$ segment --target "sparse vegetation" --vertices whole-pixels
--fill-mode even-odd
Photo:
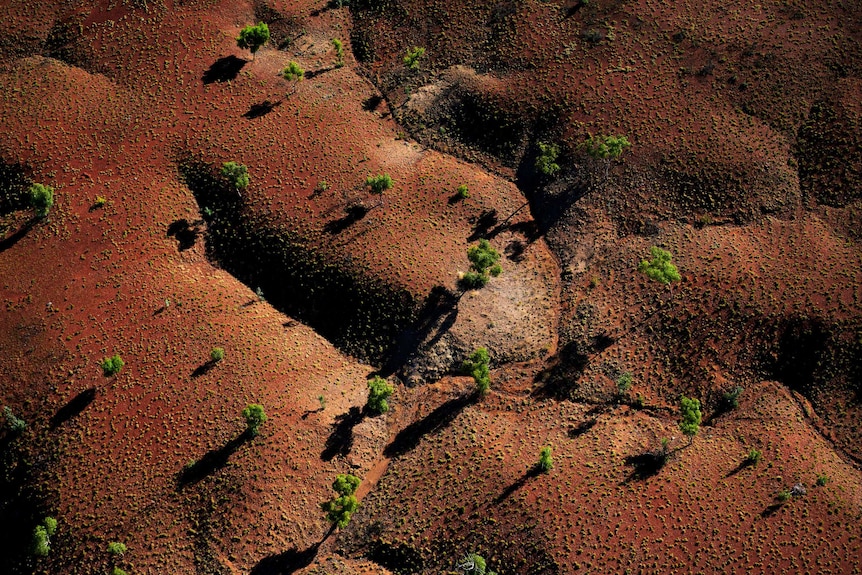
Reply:
[[[239,193],[245,190],[248,186],[250,182],[249,172],[246,166],[232,161],[229,161],[222,164],[221,173],[222,177]]]
[[[247,25],[241,30],[237,39],[237,46],[241,49],[249,49],[254,60],[255,53],[270,39],[270,33],[268,25],[264,22],[260,22],[256,25]]]
[[[116,354],[112,356],[104,358],[101,362],[100,365],[103,371],[103,375],[106,377],[110,377],[120,372],[125,364],[120,355]]]
[[[693,440],[693,438],[697,435],[702,419],[700,400],[682,396],[680,400],[680,413],[681,419],[678,425],[683,434],[689,438],[689,445]]]
[[[480,396],[486,395],[490,387],[490,373],[489,369],[490,357],[487,348],[483,347],[478,347],[471,355],[468,360],[463,362],[462,368],[465,373],[473,377],[476,384],[476,393]]]
[[[651,279],[663,284],[667,284],[680,281],[681,277],[675,265],[671,262],[672,256],[670,252],[653,245],[650,250],[652,259],[648,260],[642,260],[637,269]]]
[[[260,426],[268,419],[261,404],[250,404],[241,412],[246,421],[246,431],[253,437],[258,435]]]
[[[419,68],[419,60],[424,56],[426,49],[423,47],[412,47],[407,50],[406,54],[403,58],[403,63],[408,69],[415,70]]]
[[[27,426],[26,422],[22,419],[16,416],[8,406],[4,406],[3,409],[5,421],[5,427],[11,432],[17,434],[23,432]]]
[[[776,496],[776,500],[780,503],[785,503],[791,499],[791,492],[787,489],[782,489]]]
[[[321,503],[321,509],[326,512],[328,520],[339,528],[343,528],[348,525],[353,514],[358,508],[359,504],[354,494],[361,481],[358,477],[348,474],[339,474],[336,478],[333,484],[333,489],[337,492],[338,496],[329,501]]]
[[[544,176],[551,177],[557,174],[561,168],[557,162],[559,155],[559,146],[552,143],[538,142],[539,153],[535,161],[535,166],[538,172]]]
[[[537,464],[540,471],[546,473],[550,471],[554,467],[552,456],[552,450],[550,446],[544,446],[540,451],[540,455],[538,464]]]
[[[824,486],[829,482],[829,478],[827,475],[823,474],[818,474],[816,480],[815,485],[820,487]]]
[[[485,238],[479,240],[478,244],[468,248],[467,256],[471,263],[472,270],[462,275],[459,279],[459,285],[463,290],[480,289],[486,285],[490,276],[497,277],[502,271],[501,266],[497,263],[500,258],[499,252],[493,248]]]
[[[107,199],[103,196],[97,196],[95,200],[92,205],[93,210],[94,209],[98,209],[103,207],[108,204],[107,203]]]
[[[281,70],[280,76],[287,81],[292,83],[292,93],[296,91],[297,84],[303,80],[305,76],[305,71],[296,61],[290,61],[286,67]]]
[[[335,66],[341,68],[344,64],[344,49],[343,44],[341,40],[337,38],[332,38],[331,42],[335,51],[336,59]]]
[[[126,571],[118,567],[113,567],[111,575],[127,575]]]
[[[377,376],[368,381],[368,388],[367,409],[373,413],[380,414],[387,412],[389,409],[388,399],[394,391],[394,387],[381,377]]]
[[[217,363],[223,359],[225,355],[225,350],[220,347],[213,347],[210,354],[210,359],[213,363]]]
[[[29,189],[29,194],[30,202],[37,216],[43,218],[47,216],[54,203],[54,188],[38,183],[33,183]]]

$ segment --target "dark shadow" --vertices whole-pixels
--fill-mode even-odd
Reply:
[[[387,362],[380,370],[380,375],[385,378],[401,370],[410,358],[417,352],[420,347],[427,348],[434,346],[455,323],[458,316],[458,304],[462,294],[456,294],[444,287],[439,285],[433,287],[425,301],[416,321],[399,335],[392,353]]]
[[[548,362],[548,366],[535,376],[535,381],[538,385],[531,395],[538,398],[548,398],[560,400],[571,399],[573,391],[575,391],[580,377],[589,363],[589,356],[582,352],[575,341],[565,345],[561,351]]]
[[[166,306],[162,306],[153,311],[155,312],[151,315],[155,316],[159,315],[165,311],[167,310]]]
[[[345,210],[346,214],[342,218],[326,223],[323,230],[333,235],[337,235],[365,217],[368,212],[368,208],[361,204],[355,204],[350,206]]]
[[[226,465],[230,456],[244,443],[253,438],[252,434],[247,430],[227,443],[221,448],[209,451],[202,457],[198,460],[183,468],[178,475],[177,480],[177,488],[181,489],[191,484],[198,482]]]
[[[200,365],[190,374],[192,378],[196,378],[202,376],[206,374],[215,367],[218,362],[213,360],[210,360]]]
[[[332,67],[325,68],[317,70],[307,71],[305,72],[304,77],[306,79],[311,79],[318,76],[326,73],[336,69],[333,65]]]
[[[603,332],[593,337],[592,342],[592,348],[594,353],[599,353],[605,350],[614,344],[616,340],[614,338]]]
[[[737,474],[746,468],[754,466],[754,464],[750,459],[746,459],[741,462],[733,469],[726,474],[724,478],[728,478]]]
[[[523,242],[519,240],[514,240],[508,244],[504,250],[505,255],[510,261],[517,262],[524,261],[525,246]]]
[[[319,408],[312,410],[306,410],[301,416],[302,421],[306,419],[311,415],[316,413],[320,413],[324,411],[324,407],[319,407]]]
[[[186,251],[194,246],[198,237],[202,232],[200,227],[204,222],[201,220],[192,223],[184,218],[175,221],[170,224],[167,229],[167,237],[173,237],[178,241],[178,251]]]
[[[273,102],[266,100],[260,103],[254,104],[243,115],[243,117],[250,120],[262,117],[270,113],[278,106],[282,104],[282,99],[275,102]]]
[[[29,230],[40,220],[37,218],[32,218],[25,223],[20,229],[8,237],[0,241],[0,253],[12,247],[29,232]]]
[[[383,100],[382,96],[375,94],[363,100],[362,104],[362,108],[364,111],[371,112],[375,111]]]
[[[247,61],[232,55],[217,59],[202,76],[202,80],[204,84],[209,84],[217,82],[221,83],[233,80],[237,77],[242,68],[246,65]]]
[[[537,464],[524,473],[524,475],[508,487],[494,500],[494,504],[500,504],[522,487],[532,478],[536,477],[541,474],[541,469]]]
[[[476,395],[471,394],[458,397],[445,402],[423,418],[412,423],[399,432],[390,444],[385,447],[384,452],[385,457],[397,457],[407,453],[416,447],[425,435],[438,432],[447,426],[470,404],[476,400]]]
[[[567,433],[568,437],[573,439],[581,436],[585,434],[589,431],[595,426],[597,422],[597,418],[592,418],[583,422],[575,427],[570,428]]]
[[[668,460],[668,454],[660,452],[649,452],[641,454],[626,457],[624,461],[626,465],[634,467],[632,472],[624,482],[627,483],[636,480],[643,481],[658,474]]]
[[[56,429],[58,426],[76,416],[89,406],[95,398],[96,394],[96,388],[92,387],[79,393],[62,407],[57,412],[51,419],[50,424],[52,429]]]
[[[565,18],[570,18],[577,14],[577,13],[583,6],[585,2],[578,0],[575,4],[566,8]]]
[[[320,542],[302,551],[294,548],[284,552],[266,557],[257,563],[250,571],[250,575],[287,575],[292,574],[308,566],[313,562],[317,555],[320,544]]]
[[[322,461],[330,461],[337,455],[348,456],[353,444],[353,428],[361,422],[364,417],[364,410],[354,406],[347,412],[336,417],[335,421],[332,426],[332,430],[325,444],[325,448],[321,454]]]
[[[467,239],[472,242],[482,238],[487,238],[488,231],[496,225],[498,218],[496,209],[484,210],[474,223],[473,231]]]
[[[782,503],[774,503],[763,510],[760,514],[761,518],[766,518],[771,516],[775,514],[779,510],[780,510],[783,505]]]

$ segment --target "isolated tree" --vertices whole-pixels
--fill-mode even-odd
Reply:
[[[246,166],[232,161],[223,162],[220,174],[241,196],[241,192],[247,188],[250,182],[249,172]]]
[[[34,528],[32,539],[32,546],[31,550],[34,555],[42,557],[47,556],[50,551],[50,537],[53,536],[57,528],[57,521],[52,517],[45,517],[42,522]]]
[[[119,373],[124,366],[126,364],[118,353],[114,355],[103,359],[100,364],[103,370],[103,374],[105,377],[109,377]]]
[[[486,560],[482,556],[475,553],[469,553],[462,558],[456,567],[463,575],[497,575],[495,572],[488,569]]]
[[[412,47],[407,50],[406,54],[403,58],[403,63],[408,69],[415,70],[419,68],[419,61],[424,55],[426,51],[424,47]]]
[[[750,448],[746,457],[746,464],[753,466],[758,464],[762,458],[762,452],[756,449],[752,448]]]
[[[392,394],[395,388],[381,377],[377,376],[368,381],[368,396],[366,405],[369,411],[378,414],[386,413],[389,409],[388,399]]]
[[[4,406],[3,410],[5,421],[5,427],[13,433],[17,434],[23,432],[27,426],[26,422],[22,419],[16,416],[8,406]]]
[[[739,404],[739,398],[744,389],[742,386],[736,386],[723,394],[723,407],[728,410],[738,408]]]
[[[258,435],[260,426],[268,419],[261,404],[249,404],[242,412],[242,416],[245,418],[247,427],[247,432],[253,437]]]
[[[559,147],[552,143],[538,142],[539,153],[535,161],[535,166],[538,172],[545,176],[551,177],[557,174],[561,168],[557,162],[559,154]]]
[[[702,418],[701,405],[699,400],[682,396],[680,400],[680,413],[681,419],[678,425],[683,434],[689,437],[689,444],[691,444],[695,435],[698,433]]]
[[[476,384],[476,393],[480,396],[487,394],[490,386],[490,373],[489,369],[490,357],[487,348],[483,347],[478,347],[462,365],[463,372],[472,376]]]
[[[113,555],[122,555],[126,553],[128,547],[124,543],[120,542],[109,542],[107,548],[108,552]]]
[[[359,504],[357,499],[354,494],[361,481],[358,477],[348,474],[339,474],[333,483],[333,489],[337,492],[338,496],[328,501],[321,503],[321,509],[327,513],[327,519],[339,528],[343,528],[347,526],[353,514],[358,508]]]
[[[552,451],[550,446],[544,446],[540,451],[540,455],[538,465],[539,471],[546,473],[550,471],[554,466],[552,457],[551,452]]]
[[[225,355],[225,350],[220,347],[213,347],[210,354],[210,359],[213,363],[217,363],[223,359]]]
[[[672,257],[671,253],[656,246],[654,246],[650,249],[652,258],[649,260],[642,260],[638,266],[638,270],[646,275],[650,278],[663,284],[667,284],[680,281],[681,277],[676,267],[671,261]]]
[[[267,23],[260,22],[256,25],[248,25],[243,28],[237,38],[237,44],[240,49],[249,49],[252,54],[253,60],[256,53],[270,38],[270,33]]]
[[[501,273],[502,269],[498,262],[500,255],[498,251],[493,248],[488,240],[483,238],[479,240],[478,244],[468,248],[467,256],[471,263],[471,270],[463,275],[459,280],[460,287],[465,290],[474,289],[479,289],[485,286],[489,279],[489,275],[495,277]]]
[[[343,42],[337,38],[332,38],[331,42],[335,51],[336,59],[335,66],[341,68],[344,64],[344,49]]]
[[[616,381],[617,387],[618,397],[621,399],[625,398],[632,386],[633,380],[632,374],[628,372],[623,372],[625,373],[620,374]]]
[[[286,67],[281,70],[280,75],[282,78],[292,83],[292,89],[291,94],[295,93],[298,83],[304,79],[305,71],[296,61],[290,61]]]
[[[381,195],[386,191],[393,187],[393,180],[387,173],[383,173],[376,176],[369,176],[366,178],[365,185],[369,187],[370,192],[377,195]]]
[[[51,208],[54,204],[54,188],[38,183],[33,183],[29,189],[29,195],[31,204],[34,209],[37,216],[43,218],[47,216]]]
[[[618,159],[622,154],[625,149],[632,145],[625,136],[609,136],[605,135],[591,136],[584,142],[583,146],[588,155],[594,158],[604,161],[605,165],[605,179],[607,177],[611,160]]]

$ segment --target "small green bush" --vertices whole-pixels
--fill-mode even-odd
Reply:
[[[247,432],[254,436],[258,435],[260,426],[268,419],[261,404],[249,404],[242,412],[242,416],[245,418],[247,427]]]
[[[681,277],[675,265],[671,261],[672,257],[671,253],[654,245],[651,249],[652,260],[642,260],[637,269],[646,275],[650,278],[663,284],[667,284],[680,281]]]
[[[127,550],[127,546],[123,543],[119,542],[109,542],[107,548],[108,552],[113,555],[121,555],[125,554]]]
[[[212,362],[216,363],[220,361],[224,358],[225,354],[225,350],[220,347],[213,347],[210,354],[210,358]]]
[[[791,499],[792,496],[790,490],[784,489],[777,494],[776,498],[780,503],[784,503]]]
[[[222,177],[239,192],[245,190],[248,186],[250,182],[249,172],[246,166],[232,161],[224,162],[221,169]]]
[[[486,285],[490,276],[496,277],[502,272],[502,268],[498,262],[500,255],[490,244],[487,239],[479,239],[478,244],[468,248],[467,256],[471,263],[472,271],[463,274],[459,279],[459,285],[463,290],[480,289]]]
[[[365,185],[369,187],[371,193],[379,195],[393,187],[393,181],[388,173],[383,173],[376,176],[369,176],[366,178]]]
[[[551,446],[544,446],[540,451],[540,456],[538,464],[540,471],[546,473],[550,471],[553,467],[553,461],[551,453]]]
[[[4,406],[3,410],[5,419],[5,427],[13,433],[21,433],[26,429],[27,425],[24,420],[16,416],[8,406]]]
[[[762,452],[756,449],[752,448],[748,452],[746,459],[746,463],[749,465],[757,465],[761,461],[762,457]]]
[[[559,147],[552,143],[538,142],[539,153],[535,161],[535,166],[538,172],[546,176],[555,176],[561,169],[557,162],[559,154]]]
[[[356,491],[361,482],[360,478],[351,474],[338,474],[332,486],[336,493],[343,496],[348,495],[353,495]]]
[[[829,479],[828,475],[822,474],[818,474],[816,481],[816,485],[821,487],[826,485],[828,483]]]
[[[331,41],[336,54],[336,67],[342,67],[344,64],[344,49],[343,44],[341,40],[337,38],[333,38]]]
[[[34,529],[32,541],[32,553],[37,556],[44,557],[48,555],[50,551],[50,538],[44,525],[37,525]]]
[[[681,420],[678,425],[683,434],[689,437],[689,444],[693,441],[694,436],[698,433],[702,418],[701,406],[699,400],[682,396],[680,400],[680,410]]]
[[[103,196],[97,196],[95,200],[92,205],[93,210],[94,209],[98,209],[103,207],[108,204],[107,203],[107,199]]]
[[[427,50],[423,47],[414,47],[408,49],[405,56],[403,58],[404,65],[409,69],[414,70],[419,68],[419,61],[424,55]]]
[[[632,374],[628,372],[623,372],[625,373],[620,374],[616,381],[618,394],[620,398],[624,398],[628,393],[632,386],[633,382],[633,378]]]
[[[112,575],[127,575],[126,571],[118,567],[113,567],[112,571]]]
[[[462,185],[458,186],[456,193],[458,199],[467,199],[470,197],[467,185],[462,184]]]
[[[600,135],[598,136],[590,136],[584,144],[587,154],[594,158],[605,159],[615,159],[620,157],[625,149],[632,145],[625,136],[610,136]]]
[[[368,390],[367,407],[372,413],[381,414],[387,412],[389,409],[388,399],[394,391],[394,387],[381,377],[377,376],[368,381]]]
[[[728,391],[723,394],[723,401],[725,409],[734,409],[738,408],[739,404],[739,398],[744,389],[742,386],[735,386],[734,388]]]
[[[304,80],[305,71],[296,61],[290,61],[286,67],[279,73],[281,77],[288,81],[297,82]]]
[[[359,504],[354,494],[361,481],[358,477],[348,474],[338,474],[332,486],[338,496],[329,501],[321,503],[321,509],[327,513],[328,520],[339,528],[343,528],[347,526],[353,514],[358,508]]]
[[[495,572],[488,569],[486,560],[482,556],[475,553],[469,553],[460,560],[457,566],[458,571],[464,575],[497,575]]]
[[[489,391],[490,385],[490,373],[489,369],[490,357],[487,348],[483,347],[478,347],[468,359],[462,363],[462,368],[465,373],[473,377],[476,384],[476,393],[481,396],[485,395]]]
[[[119,373],[125,364],[120,355],[118,353],[114,355],[103,359],[100,364],[103,370],[103,375],[106,377],[110,377]]]
[[[46,217],[54,203],[54,188],[38,183],[33,183],[29,189],[29,195],[31,204],[35,211],[38,217]]]
[[[248,25],[243,28],[237,38],[237,44],[240,49],[249,49],[252,54],[253,58],[256,53],[270,38],[270,33],[267,23],[260,22],[256,25]]]

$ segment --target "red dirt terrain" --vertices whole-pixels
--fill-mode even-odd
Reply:
[[[499,575],[575,573],[857,573],[862,533],[862,481],[859,420],[862,376],[860,8],[847,2],[728,6],[715,2],[458,2],[443,0],[266,1],[108,0],[53,3],[13,0],[4,12],[0,59],[0,401],[27,424],[17,432],[8,417],[0,434],[0,573],[397,574],[464,573],[461,557],[478,552]],[[360,476],[360,508],[344,529],[332,529],[321,509],[339,472]],[[466,250],[483,237],[501,253],[502,274],[480,290],[462,291],[457,278],[470,269]],[[671,251],[682,281],[664,287],[636,270],[654,245]],[[581,145],[590,134],[624,134],[633,144],[618,160],[591,159]],[[481,397],[459,366],[477,346],[490,350],[491,390]],[[396,386],[387,414],[366,411],[367,379],[377,373]],[[678,428],[680,395],[701,399],[704,421],[692,442]],[[240,28],[259,21],[268,22],[272,39],[253,56],[235,45]],[[45,218],[34,217],[26,192],[33,181],[55,187],[55,203]],[[560,173],[545,178],[535,167],[540,141],[560,146]],[[252,183],[239,194],[218,175],[227,160],[247,165]],[[58,521],[46,556],[33,553],[34,530],[48,516]],[[268,417],[256,437],[244,432],[243,407],[261,403]],[[386,172],[395,184],[382,195],[371,194],[364,180]],[[306,70],[303,81],[289,83],[278,74],[292,60]],[[117,375],[104,375],[100,362],[117,353],[126,363]],[[551,446],[554,467],[545,473],[535,465],[542,447]],[[414,45],[427,48],[414,71],[402,59]],[[332,37],[345,42],[345,66],[337,66]],[[632,389],[620,396],[616,383],[624,372],[632,375]],[[126,553],[110,554],[109,542],[124,542]],[[723,396],[741,388],[736,408]],[[225,349],[224,360],[210,360],[213,347]]]

